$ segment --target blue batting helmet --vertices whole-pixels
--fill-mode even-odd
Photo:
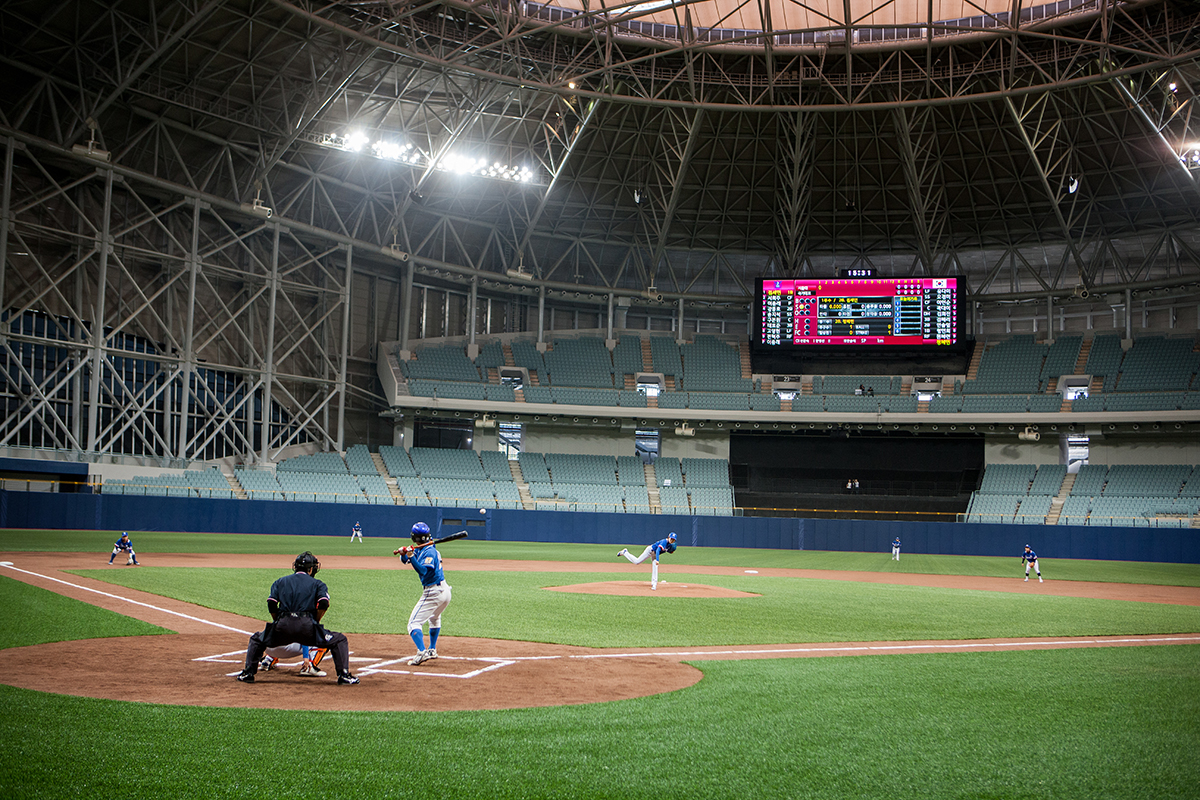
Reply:
[[[429,526],[423,522],[419,522],[413,525],[411,532],[411,538],[414,543],[418,544],[422,544],[431,540],[431,534]]]

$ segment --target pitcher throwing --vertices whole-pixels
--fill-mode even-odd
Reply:
[[[658,580],[658,571],[659,557],[663,552],[674,553],[677,548],[676,542],[677,538],[676,533],[671,531],[666,538],[655,542],[647,546],[639,556],[635,557],[626,549],[621,549],[617,555],[625,558],[633,564],[640,564],[649,557],[653,556],[651,588],[656,591]]]

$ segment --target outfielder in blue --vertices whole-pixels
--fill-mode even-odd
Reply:
[[[411,538],[414,544],[398,549],[393,553],[400,555],[402,563],[409,564],[414,568],[422,584],[422,594],[411,614],[408,625],[409,634],[418,650],[417,655],[408,660],[408,664],[415,666],[438,657],[436,646],[441,629],[441,616],[451,599],[451,588],[444,578],[440,554],[433,543],[429,526],[423,522],[418,522],[412,527]],[[429,625],[429,648],[425,647],[423,627],[427,621]]]
[[[640,564],[648,558],[653,556],[651,587],[653,591],[657,588],[658,578],[658,568],[659,558],[662,553],[674,553],[677,548],[677,535],[672,530],[666,538],[657,541],[647,546],[640,555],[635,557],[625,548],[621,549],[617,555],[625,558],[633,564]]]
[[[1035,553],[1027,543],[1022,554],[1022,561],[1025,565],[1025,576],[1024,580],[1028,581],[1030,568],[1032,567],[1037,575],[1039,582],[1043,582],[1038,563],[1038,558],[1036,552]]]
[[[109,562],[110,566],[118,553],[123,552],[128,554],[126,565],[131,565],[140,566],[127,532],[123,532],[120,538],[115,543]]]
[[[892,543],[892,559],[898,561],[899,559],[901,544],[901,539],[897,536]]]
[[[357,520],[352,529],[352,532],[350,536],[352,543],[356,537],[361,544],[362,540],[362,530],[361,525]]]

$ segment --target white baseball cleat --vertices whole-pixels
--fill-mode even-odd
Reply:
[[[327,673],[317,668],[309,661],[304,661],[298,675],[309,677],[325,677]]]
[[[413,666],[419,665],[431,659],[434,656],[430,656],[430,650],[424,650],[408,660],[408,665]]]

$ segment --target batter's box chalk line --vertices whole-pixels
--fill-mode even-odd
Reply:
[[[463,673],[451,673],[414,669],[396,669],[394,665],[403,664],[407,667],[407,661],[413,656],[409,655],[398,658],[386,659],[379,657],[354,656],[352,652],[348,661],[358,665],[357,675],[362,676],[380,674],[413,675],[462,679],[468,679],[524,661],[551,660],[561,658],[557,656],[495,657],[465,657],[439,656],[438,661],[473,662],[482,662],[485,666]],[[233,664],[244,664],[245,650],[238,650],[193,658],[194,662]],[[292,662],[282,662],[272,669],[292,668],[302,666],[300,661]],[[231,677],[240,674],[241,669],[225,674]]]

